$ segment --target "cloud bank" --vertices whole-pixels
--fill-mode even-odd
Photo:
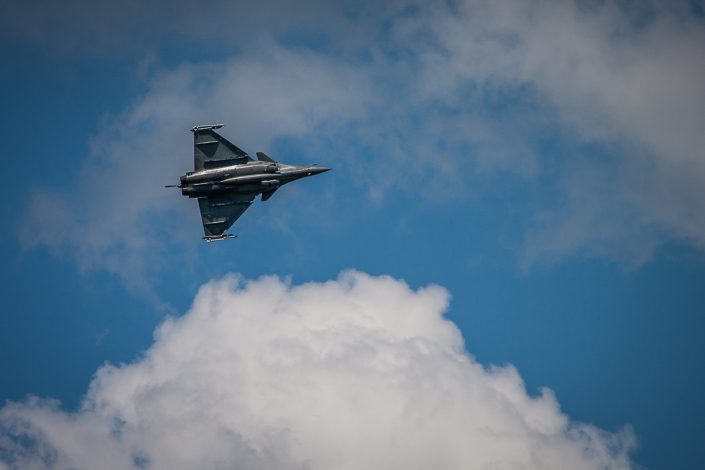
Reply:
[[[134,363],[99,368],[79,411],[67,413],[51,400],[31,398],[22,403],[10,403],[0,410],[0,468],[25,469],[171,469],[175,468],[302,469],[503,469],[526,468],[557,469],[630,469],[629,454],[635,443],[630,430],[608,433],[590,425],[573,422],[562,413],[552,391],[543,388],[538,396],[529,396],[517,371],[511,366],[484,368],[465,352],[462,336],[454,324],[443,317],[449,298],[447,291],[435,285],[413,291],[402,281],[348,270],[332,281],[294,286],[274,276],[248,282],[235,276],[203,285],[187,315],[165,321],[156,331],[154,345]]]

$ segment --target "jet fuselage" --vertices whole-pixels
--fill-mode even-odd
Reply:
[[[274,162],[252,161],[247,163],[227,166],[188,173],[180,178],[182,194],[191,198],[204,197],[213,194],[218,194],[230,192],[241,193],[254,193],[259,194],[270,191],[290,182],[304,177],[322,173],[330,169],[317,166],[297,166]]]
[[[191,129],[194,137],[194,170],[181,176],[179,185],[166,185],[166,187],[179,187],[183,195],[192,198],[197,198],[204,232],[203,239],[209,242],[237,237],[226,232],[250,206],[259,194],[263,202],[269,200],[279,187],[298,179],[326,172],[330,169],[316,165],[304,166],[295,166],[277,162],[262,152],[256,152],[257,160],[219,134],[216,130],[222,128],[223,124],[196,125]]]

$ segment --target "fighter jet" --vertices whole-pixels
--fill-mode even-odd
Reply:
[[[221,128],[223,124],[193,126],[191,130],[194,135],[194,170],[180,177],[180,184],[165,186],[180,188],[184,196],[198,199],[202,222],[205,235],[203,239],[209,242],[238,237],[225,232],[247,209],[260,193],[262,201],[268,201],[280,186],[301,178],[326,172],[331,169],[315,165],[307,166],[298,166],[275,162],[263,152],[256,152],[257,160],[253,159],[245,152],[218,134],[215,130]]]

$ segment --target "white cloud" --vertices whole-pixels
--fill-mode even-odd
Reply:
[[[525,260],[584,252],[615,256],[635,265],[645,261],[664,238],[683,240],[700,248],[705,247],[705,149],[705,56],[701,50],[705,40],[705,21],[690,12],[688,2],[576,2],[541,1],[528,4],[467,0],[442,9],[433,2],[423,3],[419,13],[397,21],[398,46],[405,44],[418,56],[421,88],[428,95],[456,104],[463,88],[472,85],[489,94],[523,90],[533,97],[532,110],[526,117],[542,120],[563,130],[565,139],[571,144],[558,170],[553,160],[540,159],[538,172],[554,175],[563,191],[556,195],[561,201],[553,207],[543,207],[540,222],[528,235]],[[500,131],[531,143],[533,134],[547,130],[547,126],[524,129],[515,122]],[[600,144],[592,161],[584,158],[581,144]],[[584,180],[575,176],[586,173],[595,177]],[[611,164],[605,166],[606,153]]]
[[[539,396],[530,396],[513,366],[484,368],[465,352],[459,329],[443,317],[450,296],[442,287],[431,286],[414,291],[401,281],[349,271],[332,281],[293,286],[273,276],[249,282],[235,276],[203,285],[190,311],[181,318],[167,320],[156,332],[154,345],[134,363],[118,366],[106,365],[98,370],[79,411],[63,412],[55,402],[33,398],[21,403],[10,403],[0,410],[0,461],[11,468],[34,469],[52,468],[155,469],[189,468],[416,469],[530,468],[553,469],[627,469],[635,440],[628,429],[613,435],[587,424],[572,422],[560,410],[552,391],[543,388]]]

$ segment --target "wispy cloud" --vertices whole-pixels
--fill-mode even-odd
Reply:
[[[227,122],[237,142],[245,148],[261,149],[278,136],[308,134],[322,128],[334,128],[340,119],[349,120],[361,115],[361,103],[369,101],[364,90],[365,77],[347,64],[335,65],[306,50],[295,54],[274,46],[267,55],[239,57],[224,63],[186,65],[156,76],[148,93],[118,117],[93,141],[92,151],[70,191],[59,189],[36,189],[31,195],[27,216],[20,225],[20,239],[26,247],[44,245],[73,258],[82,269],[105,269],[119,276],[131,286],[141,288],[148,285],[144,275],[159,267],[152,264],[166,248],[165,239],[178,243],[196,235],[200,229],[197,225],[180,223],[195,210],[190,205],[188,214],[180,198],[162,186],[177,181],[179,176],[193,166],[191,134],[187,131],[194,123],[217,121]]]
[[[326,156],[326,162],[351,175],[370,202],[380,203],[390,190],[423,189],[425,194],[463,195],[468,181],[508,172],[538,184],[550,178],[555,203],[535,208],[525,239],[523,265],[579,253],[616,256],[635,266],[647,259],[661,242],[676,238],[701,248],[705,243],[705,158],[705,56],[701,53],[705,30],[702,18],[690,13],[685,3],[561,2],[547,1],[524,4],[467,0],[442,6],[436,2],[398,2],[381,9],[365,6],[319,10],[318,22],[304,22],[296,29],[285,8],[267,10],[278,19],[263,34],[265,15],[248,10],[259,42],[241,41],[249,47],[219,62],[193,61],[152,75],[150,89],[119,114],[95,140],[95,150],[86,163],[79,183],[69,191],[43,189],[32,195],[26,227],[41,227],[23,237],[28,245],[48,245],[75,258],[83,267],[107,269],[127,279],[138,279],[163,232],[186,240],[185,228],[167,217],[182,208],[157,182],[172,181],[189,165],[187,128],[198,121],[226,121],[231,136],[246,148],[261,148],[284,136],[304,141],[313,157]],[[361,169],[361,156],[385,156],[375,160],[380,170],[371,175]],[[546,155],[542,143],[554,141],[565,156]],[[37,223],[51,216],[47,211],[65,214],[50,225]],[[106,191],[94,191],[99,182],[109,182]],[[227,45],[240,44],[234,36]]]
[[[389,277],[373,277],[355,271],[342,273],[337,280],[292,286],[273,276],[249,282],[235,276],[203,286],[188,313],[181,318],[168,320],[157,329],[154,344],[134,363],[118,366],[106,365],[98,370],[79,411],[66,414],[55,402],[34,398],[0,408],[0,462],[19,468],[95,468],[118,469],[151,468],[258,468],[472,469],[477,468],[630,469],[629,453],[635,444],[629,429],[611,434],[590,425],[573,422],[561,412],[552,391],[543,388],[538,396],[529,396],[517,371],[511,366],[484,368],[465,352],[462,338],[455,325],[443,318],[449,295],[442,287],[431,286],[414,291],[404,283]]]

